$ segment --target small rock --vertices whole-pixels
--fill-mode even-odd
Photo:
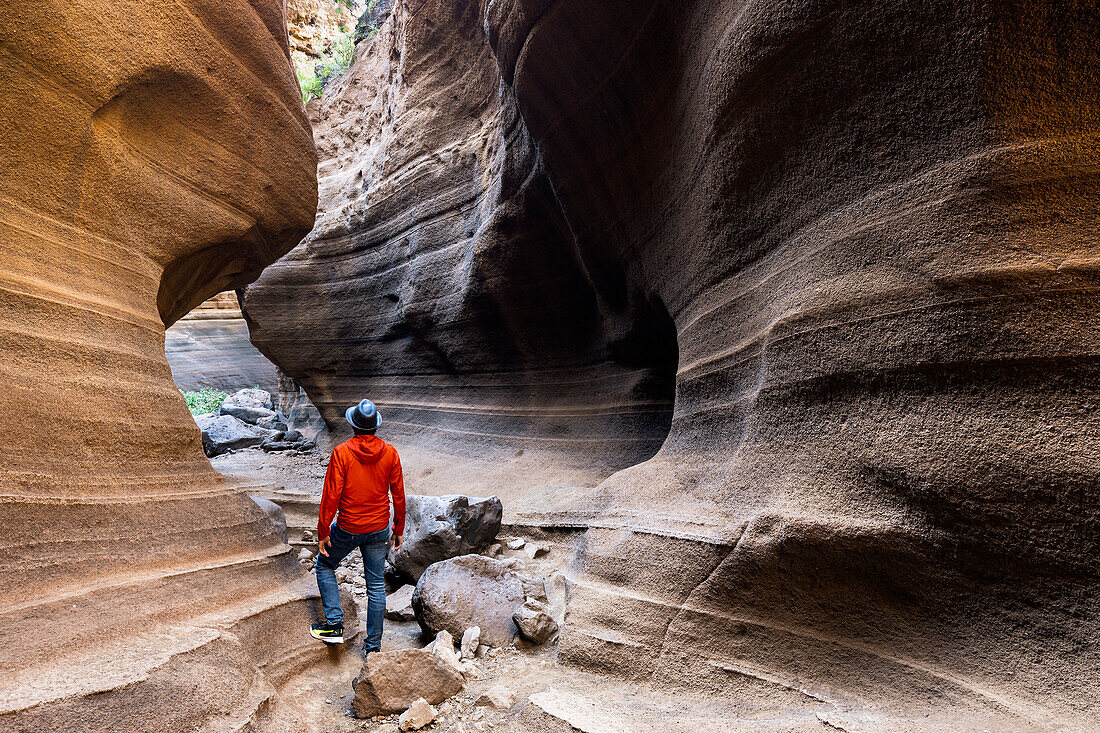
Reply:
[[[507,542],[507,547],[512,550],[520,550],[525,546],[526,542],[523,538],[517,538],[511,540]]]
[[[447,649],[454,652],[454,642],[453,637],[447,630],[440,630],[436,635],[432,642],[425,648],[433,653],[438,649]]]
[[[400,715],[399,721],[401,731],[418,730],[428,725],[435,720],[438,713],[425,699],[421,698],[415,701],[407,710]]]
[[[547,596],[544,581],[540,579],[520,575],[525,597],[533,598],[539,601],[547,601]]]
[[[486,657],[490,651],[490,647],[484,644],[479,644],[475,653],[476,658],[480,659]]]
[[[455,651],[453,639],[449,632],[442,630],[437,635],[435,639],[429,647],[431,653],[437,656],[441,659],[450,667],[465,677],[467,671]]]
[[[307,529],[302,531],[301,536],[301,541],[306,542],[312,542],[316,540],[314,532],[311,530]]]
[[[299,562],[306,562],[311,561],[313,557],[313,553],[307,548],[303,548],[299,551],[298,558]]]
[[[502,685],[494,685],[476,699],[475,705],[479,707],[490,707],[499,710],[507,710],[513,705],[515,698],[514,692]]]
[[[413,585],[405,585],[386,597],[386,609],[385,618],[392,620],[405,622],[415,620],[415,615],[411,605],[412,594],[415,589]]]
[[[528,598],[523,605],[514,613],[513,620],[523,637],[537,644],[542,644],[557,632],[559,628],[557,624],[547,611],[545,604]]]
[[[460,657],[463,659],[469,659],[475,656],[478,647],[480,642],[480,627],[474,626],[469,628],[463,633],[460,646]]]
[[[488,548],[485,553],[490,557],[496,558],[500,555],[503,549],[502,545],[499,543],[492,543]]]
[[[523,547],[523,554],[530,559],[534,559],[548,553],[550,548],[544,546],[529,542]]]

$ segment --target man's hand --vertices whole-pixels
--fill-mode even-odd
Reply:
[[[319,553],[324,556],[328,557],[327,549],[331,546],[331,535],[319,540],[318,547]]]
[[[391,535],[390,545],[392,550],[395,550],[399,549],[402,543],[402,535]]]

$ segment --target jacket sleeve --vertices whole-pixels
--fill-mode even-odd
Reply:
[[[403,535],[405,524],[405,497],[403,481],[403,474],[399,456],[395,449],[393,464],[390,477],[390,491],[393,499],[394,517],[393,535]]]
[[[336,450],[334,449],[329,462],[324,481],[318,524],[318,539],[322,540],[328,536],[330,527],[338,509],[345,484],[345,471]]]

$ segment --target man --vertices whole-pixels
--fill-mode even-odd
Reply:
[[[330,644],[343,643],[343,618],[335,569],[347,554],[358,547],[363,556],[368,604],[365,652],[380,651],[386,602],[383,575],[385,558],[390,547],[400,548],[405,521],[405,504],[402,469],[395,447],[374,436],[382,421],[377,406],[365,399],[344,412],[356,435],[333,450],[325,478],[318,525],[319,549],[315,564],[317,580],[326,618],[325,622],[311,625],[311,636]],[[390,530],[390,498],[392,494],[394,510],[392,540]]]

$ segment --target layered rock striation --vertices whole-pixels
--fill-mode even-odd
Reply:
[[[216,389],[230,392],[257,386],[274,394],[280,391],[280,379],[276,367],[253,346],[249,338],[248,327],[242,316],[234,294],[230,292],[220,294],[204,302],[167,329],[165,336],[165,350],[175,383],[182,390]]]
[[[250,287],[243,302],[258,346],[301,383],[333,426],[344,406],[367,394],[378,400],[418,491],[488,490],[503,497],[508,520],[578,531],[562,657],[576,664],[810,711],[833,727],[1087,728],[1100,712],[1100,663],[1090,641],[1098,633],[1097,354],[1097,245],[1100,59],[1097,9],[1082,3],[838,3],[798,1],[745,4],[520,0],[471,4],[429,1],[395,13],[318,110],[322,215],[307,241]]]
[[[71,3],[60,13],[46,3],[0,1],[0,280],[0,413],[6,426],[0,470],[0,625],[4,641],[0,656],[0,728],[10,731],[293,729],[293,716],[278,703],[277,686],[304,665],[323,660],[300,631],[312,619],[312,597],[302,573],[264,512],[220,477],[202,455],[198,431],[174,385],[164,353],[164,328],[214,293],[242,286],[298,241],[313,220],[315,151],[289,62],[283,5],[272,0],[167,2],[119,0]]]
[[[355,65],[324,97],[313,115],[320,153],[321,207],[316,227],[303,244],[267,270],[241,301],[255,344],[303,387],[332,428],[344,429],[343,409],[367,395],[382,408],[387,436],[421,455],[420,469],[469,493],[503,483],[515,473],[539,474],[544,481],[592,485],[615,470],[652,456],[666,436],[671,410],[676,351],[672,322],[658,303],[625,291],[603,296],[583,264],[544,167],[487,44],[478,4],[433,0],[410,9],[400,5],[372,40],[359,45]]]
[[[737,675],[782,681],[838,705],[846,698],[905,719],[921,715],[920,690],[939,690],[942,715],[1013,718],[1011,725],[1081,724],[1098,711],[1097,660],[1080,646],[1096,629],[1098,441],[1092,436],[1097,340],[1098,74],[1096,8],[1056,4],[764,3],[716,14],[710,3],[582,3],[493,3],[487,21],[497,56],[588,261],[627,270],[637,286],[658,292],[675,322],[680,353],[673,429],[658,456],[609,479],[580,506],[563,507],[562,516],[590,515],[646,530],[627,540],[615,532],[592,529],[578,558],[578,607],[589,608],[587,628],[566,642],[566,655],[592,663],[626,657],[639,674],[722,683]],[[622,557],[653,551],[668,559],[649,581],[622,576]],[[683,664],[678,649],[706,648],[696,664]]]

